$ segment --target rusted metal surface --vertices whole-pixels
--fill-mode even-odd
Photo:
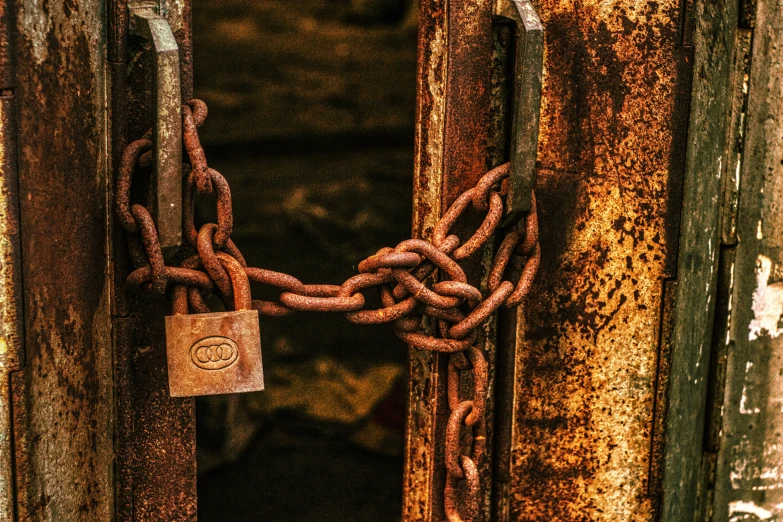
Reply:
[[[9,89],[13,87],[15,79],[15,70],[14,66],[15,56],[12,46],[13,46],[15,22],[15,10],[11,0],[3,0],[0,4],[0,89]]]
[[[112,359],[106,251],[107,181],[104,56],[105,47],[102,3],[87,0],[61,3],[14,2],[16,73],[15,91],[19,150],[18,159],[25,329],[25,360],[21,371],[13,373],[17,516],[20,520],[111,519],[113,510],[113,470]]]
[[[414,202],[413,229],[414,237],[429,238],[441,213],[461,192],[472,186],[485,169],[487,161],[487,139],[489,131],[489,85],[492,47],[491,12],[489,1],[457,2],[435,0],[420,3],[418,47],[416,157],[414,169]],[[404,487],[403,520],[444,520],[442,493],[444,485],[442,429],[446,422],[447,410],[445,399],[446,361],[445,357],[410,350],[409,390]],[[486,466],[483,471],[485,484],[489,483]],[[468,271],[477,271],[474,264]]]
[[[127,38],[129,27],[129,21],[128,0],[108,0],[106,4],[107,16],[106,30],[107,32],[107,57],[109,63],[124,63],[127,51]]]
[[[779,1],[760,0],[755,3],[755,17],[743,12],[743,26],[753,28],[749,75],[743,75],[742,42],[748,35],[743,31],[738,40],[738,80],[736,88],[748,96],[741,113],[745,121],[744,137],[740,132],[739,194],[735,254],[732,266],[725,267],[733,284],[729,289],[731,298],[728,318],[724,316],[729,334],[723,339],[726,349],[724,394],[721,398],[720,438],[717,450],[714,480],[714,499],[709,509],[713,521],[750,519],[773,520],[783,515],[780,464],[783,455],[780,444],[781,418],[781,377],[783,369],[780,317],[783,309],[781,267],[783,263],[783,216],[780,209],[783,187],[781,183],[783,144],[779,138],[783,133],[783,64],[779,58],[783,42],[783,12]]]
[[[655,504],[648,492],[658,361],[658,334],[663,280],[673,274],[678,236],[679,209],[689,82],[688,49],[680,48],[680,2],[567,2],[544,0],[538,6],[546,37],[537,192],[541,206],[542,271],[532,290],[536,297],[525,301],[519,311],[515,380],[517,392],[515,397],[508,513],[509,520],[654,520]]]
[[[447,0],[433,0],[419,3],[417,98],[412,231],[414,237],[428,238],[441,215],[442,165],[444,154],[444,140],[447,50],[449,23],[446,14]],[[409,394],[407,402],[406,441],[403,487],[403,520],[433,520],[433,497],[442,481],[436,480],[436,420],[443,426],[442,401],[446,380],[442,368],[442,357],[436,353],[411,349],[409,353]]]
[[[488,1],[473,0],[465,2],[450,2],[444,12],[448,19],[447,47],[448,51],[445,84],[445,126],[443,132],[444,147],[443,166],[444,170],[442,204],[447,208],[464,192],[473,186],[486,171],[487,155],[486,151],[489,120],[489,88],[492,42],[491,7]]]
[[[115,319],[115,326],[125,334],[118,344],[118,353],[128,358],[129,386],[118,395],[118,417],[130,430],[120,434],[123,444],[118,449],[118,460],[122,455],[123,461],[117,461],[118,487],[128,488],[122,502],[117,504],[117,519],[122,520],[168,520],[177,521],[196,520],[195,405],[192,399],[171,398],[168,393],[163,323],[162,318],[167,312],[167,306],[162,302],[154,302],[145,306],[144,313],[156,317],[145,322],[137,317]]]
[[[22,276],[18,195],[17,150],[14,96],[0,96],[0,520],[15,520],[13,448],[13,431],[11,413],[10,372],[20,369],[23,362],[23,343]]]

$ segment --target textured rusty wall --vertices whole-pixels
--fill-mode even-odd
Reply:
[[[653,520],[656,505],[649,493],[663,281],[672,276],[676,257],[689,80],[689,49],[682,46],[680,1],[572,1],[544,0],[537,5],[545,28],[545,67],[538,162],[542,262],[537,281],[520,316],[520,349],[516,363],[516,400],[512,454],[511,520]]]
[[[98,1],[34,2],[14,1],[16,68],[15,94],[18,119],[18,156],[26,357],[22,371],[13,374],[18,516],[22,520],[109,520],[113,510],[113,432],[110,329],[106,255],[107,239],[105,108],[103,4]]]

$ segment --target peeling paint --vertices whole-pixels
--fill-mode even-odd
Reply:
[[[772,518],[773,514],[772,512],[761,507],[752,502],[738,501],[730,502],[729,509],[729,516],[740,516],[753,515],[762,520],[766,520]]]
[[[752,304],[753,318],[750,323],[748,337],[749,341],[754,341],[764,334],[776,339],[783,332],[780,322],[783,311],[783,282],[769,284],[773,264],[771,259],[763,255],[758,255],[756,263],[756,287],[752,296]]]

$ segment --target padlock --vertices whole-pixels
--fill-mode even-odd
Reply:
[[[188,315],[187,287],[183,285],[174,286],[172,301],[172,315],[166,317],[166,343],[170,396],[181,397],[259,391],[264,389],[263,371],[258,312],[252,309],[249,280],[242,266],[231,256],[218,252],[218,258],[231,279],[234,297],[234,311]]]

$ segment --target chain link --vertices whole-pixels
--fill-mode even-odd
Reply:
[[[475,520],[479,513],[482,487],[479,472],[486,449],[487,364],[482,350],[475,346],[479,328],[501,307],[514,308],[528,295],[540,261],[536,199],[525,219],[507,229],[490,266],[486,296],[469,282],[459,262],[483,250],[500,226],[504,213],[504,200],[509,163],[488,171],[472,188],[461,194],[436,224],[430,241],[409,239],[392,248],[386,247],[358,264],[359,273],[339,285],[309,285],[288,274],[248,266],[232,239],[233,218],[230,188],[224,177],[209,166],[197,132],[209,113],[203,100],[190,100],[183,105],[183,141],[188,157],[183,196],[183,239],[196,252],[177,267],[165,265],[154,220],[145,206],[131,203],[131,183],[136,167],[147,168],[152,165],[150,133],[128,145],[123,153],[116,182],[115,210],[118,220],[127,233],[130,256],[136,268],[127,278],[127,288],[163,296],[170,285],[179,297],[173,306],[188,307],[198,313],[210,311],[204,296],[215,292],[228,307],[234,306],[232,280],[226,270],[243,268],[250,281],[280,289],[277,301],[252,300],[252,308],[266,316],[286,316],[298,311],[342,312],[349,321],[359,324],[392,323],[397,336],[417,349],[448,353],[447,397],[450,412],[447,423],[444,460],[447,474],[443,505],[449,521]],[[215,193],[218,223],[207,223],[196,229],[194,211],[196,196]],[[483,222],[466,242],[450,232],[469,208],[484,215]],[[365,293],[375,287],[380,294],[381,308],[365,309]],[[460,393],[463,373],[470,372],[471,399],[462,399]],[[438,335],[431,335],[424,317],[435,323]]]

